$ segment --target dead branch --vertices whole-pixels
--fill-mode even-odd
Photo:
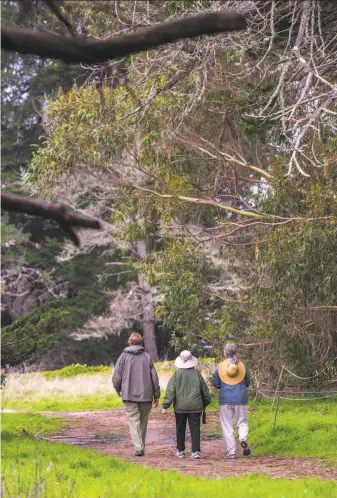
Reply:
[[[317,306],[301,307],[298,309],[305,310],[322,311],[337,311],[337,306],[328,306],[320,305],[322,306]]]
[[[96,230],[101,228],[101,224],[99,220],[81,215],[70,211],[65,205],[58,203],[48,203],[40,199],[27,198],[23,196],[6,192],[2,192],[1,197],[1,208],[8,211],[25,213],[31,215],[37,216],[55,221],[66,233],[68,236],[76,246],[80,245],[79,239],[72,227],[76,227],[96,229]]]
[[[22,28],[2,27],[1,31],[2,49],[9,51],[14,51],[22,54],[27,53],[49,58],[62,60],[67,63],[98,63],[137,53],[182,39],[197,37],[203,35],[211,35],[227,31],[243,30],[246,26],[246,22],[243,16],[233,11],[228,11],[219,13],[210,13],[169,22],[160,23],[154,27],[138,30],[133,34],[118,36],[104,40],[78,38],[74,39],[45,32],[40,32]]]

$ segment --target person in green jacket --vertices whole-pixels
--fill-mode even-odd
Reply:
[[[185,350],[179,356],[175,361],[175,365],[178,369],[173,375],[169,381],[166,391],[161,413],[165,414],[173,402],[176,421],[177,451],[176,456],[179,458],[185,458],[185,438],[187,421],[188,419],[192,442],[192,459],[200,459],[200,421],[202,412],[211,403],[211,397],[205,381],[200,373],[196,368],[198,361],[190,352]]]

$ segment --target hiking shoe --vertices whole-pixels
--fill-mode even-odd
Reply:
[[[251,453],[250,448],[248,446],[247,442],[243,440],[243,441],[240,442],[240,444],[243,449],[243,455],[245,456],[249,456]]]
[[[185,458],[185,452],[183,451],[179,451],[179,449],[176,453],[176,457],[181,459],[184,458]]]
[[[229,453],[225,455],[224,459],[229,459],[227,460],[234,459],[236,458],[236,455],[235,454],[231,454]]]
[[[139,457],[143,457],[145,455],[144,450],[139,450],[138,452],[137,450],[135,456]]]
[[[191,458],[194,459],[200,459],[200,451],[195,451],[197,452],[192,452]]]

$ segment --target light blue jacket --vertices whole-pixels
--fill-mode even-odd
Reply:
[[[231,405],[248,405],[248,396],[247,387],[249,386],[251,378],[249,370],[246,367],[246,373],[244,379],[238,384],[234,385],[230,385],[222,381],[219,376],[218,372],[219,364],[214,373],[212,381],[212,385],[216,388],[220,390],[219,395],[219,404],[222,405],[228,404]],[[225,358],[230,358],[233,356],[228,356]]]

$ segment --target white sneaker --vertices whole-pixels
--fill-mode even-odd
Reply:
[[[183,451],[179,451],[179,449],[176,453],[176,457],[181,459],[184,458],[185,458],[185,452]]]
[[[200,459],[200,452],[198,451],[194,452],[192,452],[191,458],[194,459]]]
[[[231,454],[229,453],[225,455],[224,459],[235,459],[236,457],[236,455],[235,454]]]

